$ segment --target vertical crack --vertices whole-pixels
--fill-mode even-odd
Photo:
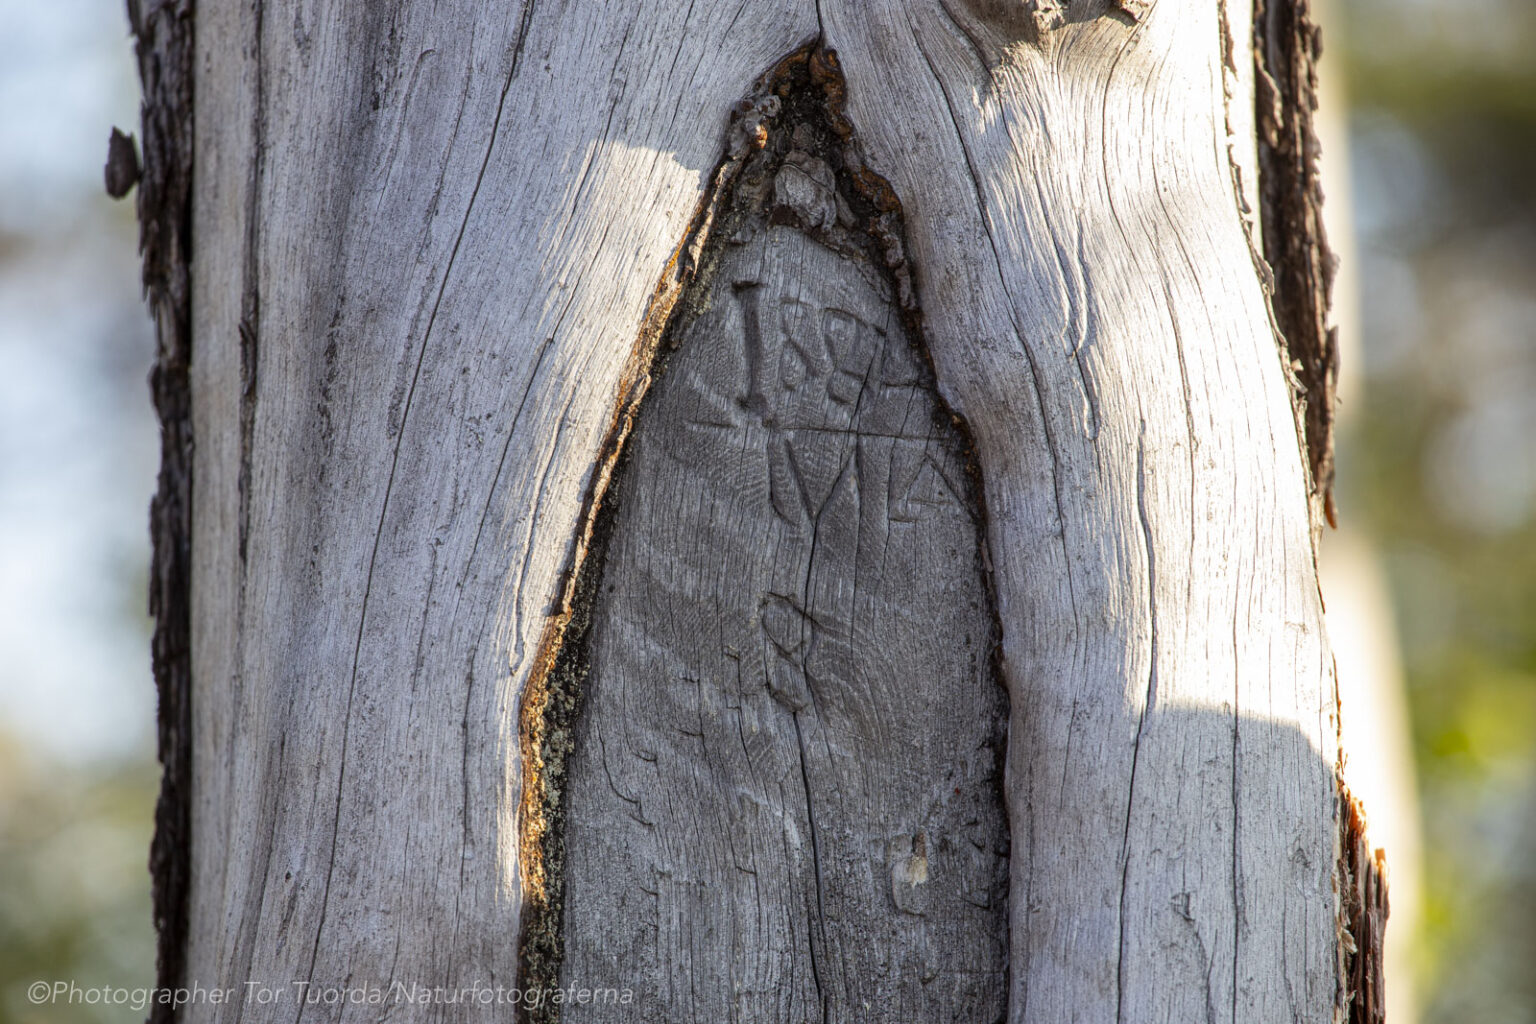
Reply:
[[[1123,1020],[1126,994],[1124,972],[1126,953],[1126,924],[1130,866],[1131,860],[1129,847],[1132,829],[1132,818],[1136,794],[1136,778],[1141,743],[1148,712],[1155,708],[1158,682],[1158,636],[1155,547],[1146,498],[1145,441],[1145,425],[1143,421],[1137,452],[1137,504],[1147,561],[1150,642],[1149,647],[1149,665],[1146,698],[1139,719],[1134,739],[1121,854],[1122,872],[1118,948],[1116,1021]]]
[[[809,961],[820,1006],[823,1024],[827,1024],[831,1010],[829,997],[823,977],[817,950],[819,945],[825,943],[825,889],[815,809],[815,803],[807,760],[806,744],[799,711],[791,714],[798,746],[799,764],[806,807],[816,894],[817,911],[816,920],[809,923],[807,947],[809,952]],[[809,686],[808,676],[805,683]]]

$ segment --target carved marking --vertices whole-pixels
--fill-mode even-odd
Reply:
[[[811,698],[806,663],[817,638],[816,623],[791,599],[775,593],[764,596],[759,618],[762,631],[770,646],[767,687],[773,698],[793,712],[798,712],[811,704]]]
[[[933,515],[941,508],[961,505],[960,493],[932,452],[926,448],[908,463],[909,475],[898,477],[893,474],[893,480],[901,480],[903,484],[898,497],[891,504],[891,520],[895,522],[918,522]]]
[[[733,293],[742,307],[745,329],[746,393],[741,403],[744,409],[763,416],[767,407],[762,382],[764,355],[758,305],[759,282],[742,281],[733,284]]]
[[[624,585],[600,588],[593,604],[585,717],[578,727],[567,785],[567,921],[602,923],[568,933],[564,977],[588,985],[630,986],[637,996],[631,1009],[563,1007],[565,1020],[836,1020],[857,1023],[1000,1019],[1006,985],[1007,833],[996,786],[1004,702],[986,654],[994,629],[976,556],[981,539],[962,473],[962,443],[914,350],[871,239],[858,233],[849,200],[836,192],[842,160],[825,159],[828,129],[797,126],[792,143],[772,134],[741,180],[758,208],[724,224],[687,307],[705,312],[673,326],[667,360],[635,425],[630,457],[616,486],[604,575]]]
[[[812,499],[800,470],[789,438],[781,432],[775,432],[768,445],[770,498],[773,508],[784,521],[793,525],[801,525],[814,517],[819,507]]]
[[[863,389],[873,359],[884,345],[884,332],[840,309],[830,308],[823,312],[823,335],[829,345],[835,370],[828,382],[828,393],[835,401],[851,405]],[[879,336],[878,341],[871,337],[871,331]]]

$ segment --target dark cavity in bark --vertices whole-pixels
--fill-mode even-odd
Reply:
[[[846,88],[833,51],[805,48],[784,59],[734,111],[722,168],[659,287],[594,485],[563,608],[546,638],[548,667],[530,686],[522,720],[525,764],[525,913],[520,986],[541,991],[568,985],[595,991],[593,1001],[523,1007],[525,1020],[795,1019],[893,1021],[1001,1021],[1006,1007],[1008,834],[1000,784],[1007,706],[994,661],[999,632],[985,569],[983,507],[965,428],[937,394],[904,248],[900,205],[886,182],[865,166],[842,106]]]

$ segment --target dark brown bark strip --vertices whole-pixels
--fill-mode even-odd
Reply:
[[[126,135],[114,127],[109,135],[108,156],[104,169],[104,184],[108,195],[115,199],[123,199],[139,180],[141,173],[135,140],[132,135]]]
[[[158,488],[149,508],[152,545],[149,604],[155,623],[151,650],[158,697],[158,752],[163,772],[150,857],[154,919],[158,937],[157,982],[162,989],[183,984],[190,855],[191,726],[190,621],[191,479],[193,447],[189,379],[191,353],[190,286],[193,48],[193,0],[129,0],[128,9],[143,90],[142,115],[143,174],[138,194],[143,283],[157,329],[157,352],[149,383],[161,426],[162,449]],[[175,1020],[172,1006],[155,1004],[149,1018],[156,1024]]]
[[[1294,383],[1310,474],[1314,539],[1322,521],[1338,525],[1332,491],[1334,475],[1333,435],[1339,355],[1337,329],[1327,324],[1337,263],[1326,238],[1319,164],[1320,144],[1313,124],[1318,105],[1318,63],[1322,50],[1321,30],[1311,19],[1310,0],[1255,0],[1254,39],[1260,198],[1264,256],[1272,273],[1272,305]],[[1384,937],[1388,908],[1384,851],[1370,847],[1363,810],[1340,777],[1337,782],[1341,809],[1337,882],[1339,887],[1338,1000],[1350,1024],[1380,1024],[1385,1020],[1383,971]]]
[[[1340,999],[1347,1008],[1349,1024],[1381,1024],[1385,1021],[1383,964],[1385,929],[1389,911],[1384,852],[1370,847],[1363,811],[1358,801],[1351,796],[1341,780],[1340,787],[1342,810],[1341,858],[1339,876],[1346,933],[1340,938]]]
[[[1285,343],[1288,366],[1297,383],[1311,478],[1314,530],[1320,515],[1336,526],[1332,489],[1334,472],[1333,431],[1338,365],[1337,331],[1328,324],[1336,260],[1328,245],[1324,227],[1318,158],[1320,147],[1313,123],[1318,104],[1317,62],[1321,54],[1321,32],[1311,19],[1310,0],[1255,0],[1254,40],[1261,214],[1265,257],[1273,272],[1273,309]]]

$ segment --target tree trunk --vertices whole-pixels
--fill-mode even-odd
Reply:
[[[1108,5],[1087,0],[778,0],[748,4],[206,4],[169,3],[135,4],[146,86],[145,270],[161,324],[168,477],[156,515],[161,700],[189,716],[161,723],[168,782],[156,855],[163,983],[234,989],[233,1006],[193,1000],[183,1020],[350,1020],[443,1017],[587,1020],[1325,1021],[1350,1014],[1363,869],[1337,781],[1336,694],[1314,570],[1313,515],[1326,492],[1328,343],[1314,308],[1325,252],[1284,198],[1308,199],[1306,5],[1275,3],[1260,28],[1261,155],[1253,158],[1248,14],[1189,0]]]

